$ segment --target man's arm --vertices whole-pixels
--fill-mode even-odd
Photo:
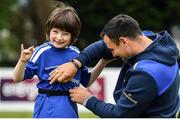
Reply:
[[[50,73],[50,78],[49,76],[50,84],[51,84],[55,82],[55,81],[59,81],[60,82],[65,83],[72,79],[75,75],[78,70],[77,66],[74,65],[78,64],[79,66],[79,68],[92,62],[96,60],[98,60],[102,58],[111,58],[113,57],[110,51],[105,44],[103,40],[100,40],[90,45],[81,52],[78,57],[77,57],[72,61],[76,63],[77,64],[75,64],[71,62],[66,63],[60,66]]]
[[[70,94],[71,100],[80,104],[82,104],[87,108],[97,115],[101,117],[108,118],[114,118],[133,117],[138,117],[142,112],[146,110],[152,101],[157,95],[157,89],[155,81],[154,81],[150,75],[146,73],[147,74],[142,75],[138,72],[136,72],[135,75],[132,76],[125,89],[122,90],[122,94],[120,91],[116,94],[116,104],[107,103],[103,101],[100,100],[92,95],[87,89],[80,87],[76,87],[72,89],[69,90]],[[142,78],[145,77],[147,78]]]
[[[80,53],[78,57],[74,58],[77,59],[83,66],[93,62],[93,61],[100,60],[102,58],[108,59],[112,59],[113,57],[111,52],[107,47],[103,40],[100,40],[96,42],[92,44],[91,44],[87,47]]]

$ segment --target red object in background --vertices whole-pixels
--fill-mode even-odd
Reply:
[[[105,98],[104,82],[104,77],[100,77],[89,87],[89,91],[98,98],[102,100],[106,99]]]
[[[0,101],[34,101],[36,97],[37,93],[36,82],[37,84],[38,80],[27,80],[22,82],[16,83],[14,83],[12,79],[1,79],[0,84]]]

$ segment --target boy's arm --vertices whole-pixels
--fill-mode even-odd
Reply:
[[[13,76],[14,83],[15,82],[19,82],[23,80],[25,69],[25,67],[28,61],[32,55],[34,48],[34,46],[27,48],[29,49],[24,49],[24,47],[22,43],[21,45],[21,55],[19,60],[14,69]]]
[[[14,69],[13,76],[14,83],[15,82],[19,82],[23,80],[25,70],[26,62],[24,62],[20,60],[19,60]]]

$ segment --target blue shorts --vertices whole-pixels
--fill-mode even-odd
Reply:
[[[38,94],[38,96],[36,98],[36,102],[35,102],[33,118],[78,118],[78,113],[77,104],[71,101],[70,97],[68,96],[49,96],[46,94]]]

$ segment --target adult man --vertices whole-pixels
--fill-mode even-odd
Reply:
[[[90,94],[86,89],[80,88],[75,88],[70,91],[70,95],[72,100],[81,104],[82,104],[97,115],[101,117],[175,117],[177,111],[179,107],[179,100],[178,93],[180,80],[179,80],[177,59],[179,52],[171,36],[165,31],[160,32],[156,34],[152,32],[148,31],[142,33],[137,21],[127,15],[120,14],[115,17],[106,24],[101,34],[104,41],[99,41],[93,44],[84,50],[74,61],[76,63],[69,63],[59,67],[53,72],[51,74],[50,82],[52,83],[58,79],[61,83],[64,79],[69,79],[75,74],[71,73],[77,70],[73,64],[80,66],[88,63],[96,59],[99,59],[108,54],[109,57],[108,48],[114,57],[121,57],[124,61],[113,95],[115,100],[116,104],[105,103],[105,102],[98,99]],[[69,71],[65,68],[71,69],[73,70]],[[91,51],[94,50],[95,52]]]

